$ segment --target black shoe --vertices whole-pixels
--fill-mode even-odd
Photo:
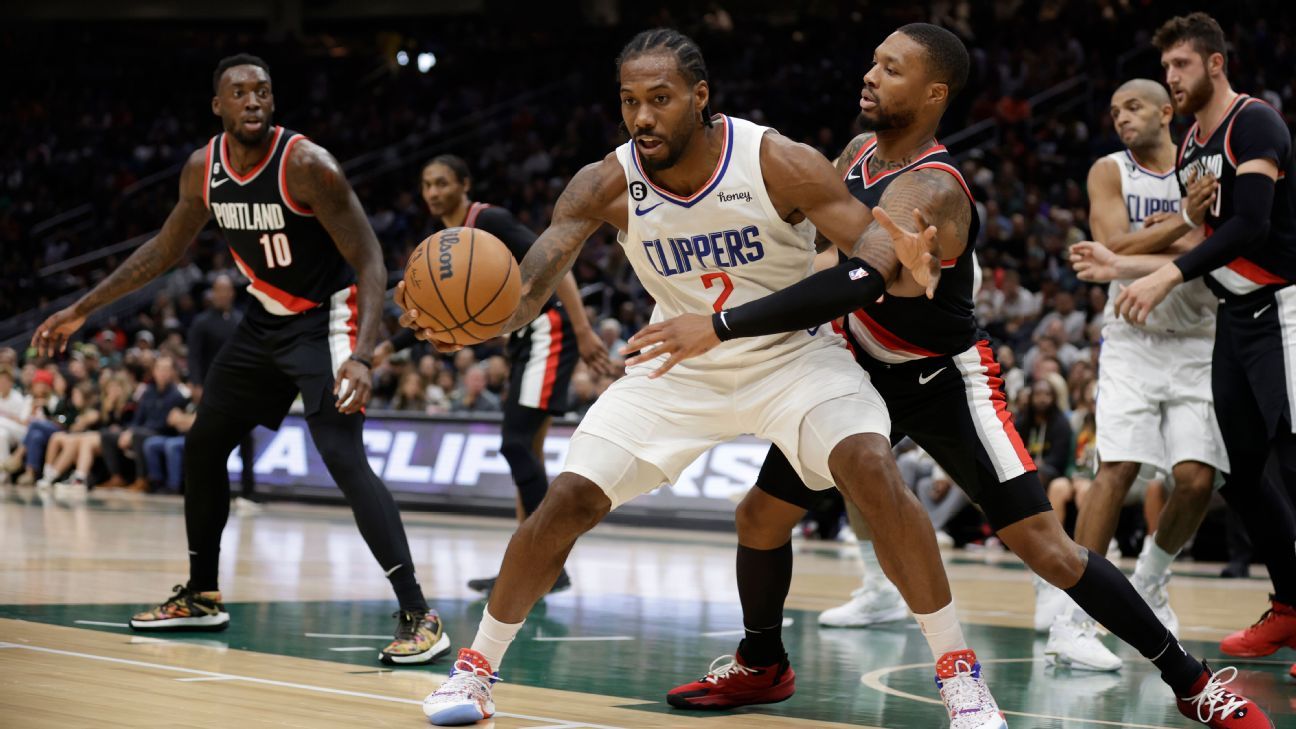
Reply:
[[[493,589],[498,579],[498,575],[487,578],[479,578],[468,581],[467,586],[473,590],[488,596]],[[564,568],[548,593],[557,593],[571,588],[572,584],[569,576]]]

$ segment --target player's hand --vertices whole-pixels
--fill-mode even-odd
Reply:
[[[1212,175],[1197,175],[1195,169],[1190,175],[1185,203],[1188,216],[1196,225],[1202,225],[1208,212],[1215,203],[1218,193],[1218,180]]]
[[[582,331],[577,332],[577,345],[581,360],[588,366],[593,374],[597,376],[612,375],[613,369],[608,354],[607,346],[592,328],[587,327]]]
[[[666,373],[681,361],[706,353],[720,343],[713,326],[711,317],[695,314],[685,314],[669,320],[649,325],[631,337],[622,349],[622,355],[636,351],[640,352],[626,360],[627,367],[656,359],[664,355],[668,356],[667,360],[648,377],[656,378]]]
[[[1182,221],[1182,216],[1171,212],[1163,211],[1159,211],[1146,216],[1143,221],[1143,228],[1149,228],[1173,219],[1178,221]]]
[[[1172,263],[1168,263],[1156,271],[1135,281],[1120,291],[1114,303],[1116,315],[1136,324],[1144,324],[1151,312],[1170,292],[1177,284],[1182,282],[1182,272]]]
[[[336,406],[339,412],[347,415],[361,411],[368,403],[372,387],[372,375],[369,368],[362,363],[352,359],[347,359],[339,370],[333,392],[336,398]]]
[[[394,346],[389,339],[378,344],[373,353],[373,362],[375,369],[385,363],[390,356],[395,353]]]
[[[899,261],[911,274],[916,282],[925,288],[928,299],[933,298],[941,275],[939,249],[936,239],[937,230],[935,226],[927,225],[918,209],[914,209],[914,225],[916,232],[909,232],[898,226],[885,210],[877,206],[872,210],[874,218],[890,235]]]
[[[1101,243],[1094,241],[1081,241],[1071,246],[1069,253],[1071,265],[1080,279],[1087,282],[1105,283],[1119,278],[1117,269],[1118,256]]]
[[[85,316],[77,313],[74,307],[67,307],[50,316],[36,329],[30,344],[37,349],[38,355],[48,357],[65,350],[69,339],[85,322]]]
[[[440,341],[432,329],[420,327],[417,322],[418,312],[408,304],[405,298],[405,285],[402,281],[397,284],[393,297],[394,303],[403,311],[398,323],[402,326],[414,330],[417,339],[431,343],[439,353],[447,354],[459,351],[464,346],[451,342]]]

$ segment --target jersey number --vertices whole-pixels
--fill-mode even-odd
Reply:
[[[264,234],[260,237],[259,242],[263,246],[268,268],[285,267],[292,264],[292,255],[288,238],[285,233],[275,233],[274,235]]]
[[[719,281],[723,284],[723,289],[713,304],[713,310],[717,313],[722,311],[725,303],[733,291],[733,284],[728,274],[724,272],[705,273],[701,278],[704,288],[710,289],[715,281]]]

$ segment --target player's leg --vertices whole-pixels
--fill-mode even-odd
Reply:
[[[814,493],[803,485],[800,477],[777,446],[771,446],[754,486],[736,508],[735,523],[738,539],[736,566],[737,585],[743,613],[744,636],[734,654],[717,659],[703,678],[676,687],[667,693],[668,704],[681,709],[724,709],[786,700],[795,692],[795,678],[782,641],[783,610],[792,577],[793,555],[790,534],[806,513]]]
[[[1212,466],[1194,461],[1184,461],[1176,464],[1172,470],[1175,485],[1159,516],[1156,529],[1147,536],[1131,580],[1137,590],[1171,632],[1178,635],[1179,629],[1178,618],[1169,604],[1167,587],[1172,563],[1187,542],[1196,532],[1206,514],[1214,489],[1216,472]]]

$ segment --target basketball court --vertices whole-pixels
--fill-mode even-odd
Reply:
[[[389,669],[375,660],[393,625],[389,585],[375,566],[345,507],[269,504],[261,515],[232,518],[223,541],[222,585],[233,623],[226,632],[144,636],[125,627],[131,612],[162,599],[187,570],[181,499],[120,493],[69,501],[9,487],[0,506],[0,727],[144,726],[251,727],[427,726],[418,705],[449,671],[446,659],[428,667]],[[841,603],[858,584],[857,550],[850,544],[795,541],[796,565],[785,636],[798,678],[798,693],[786,703],[729,713],[697,714],[669,709],[663,695],[676,684],[703,675],[712,659],[733,651],[741,634],[731,534],[604,525],[579,542],[568,565],[575,587],[538,605],[510,653],[495,697],[501,713],[489,725],[502,729],[685,727],[940,727],[947,721],[932,684],[929,649],[911,622],[870,630],[818,629],[816,612]],[[1011,726],[1038,729],[1073,727],[1185,728],[1154,670],[1124,645],[1117,652],[1128,661],[1119,674],[1058,674],[1043,661],[1044,638],[1030,630],[1034,600],[1030,576],[1010,554],[945,552],[962,619]],[[1180,564],[1170,590],[1189,646],[1216,666],[1238,665],[1237,687],[1267,708],[1278,727],[1296,727],[1296,709],[1287,672],[1296,655],[1286,650],[1262,661],[1223,660],[1215,641],[1265,610],[1268,582],[1262,577],[1224,582],[1216,566]],[[513,527],[509,520],[421,513],[404,514],[421,580],[457,648],[471,639],[484,604],[463,583],[494,572]]]

